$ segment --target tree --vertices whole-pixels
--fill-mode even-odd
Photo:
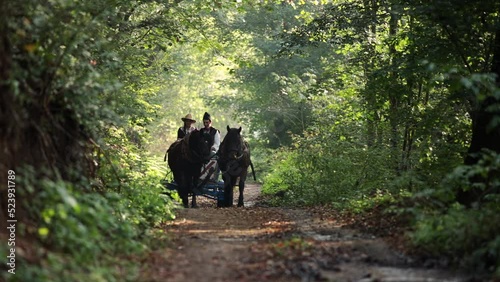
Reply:
[[[498,106],[500,101],[498,95],[500,68],[500,22],[497,16],[500,11],[500,4],[495,2],[486,3],[479,1],[468,1],[464,6],[464,1],[445,0],[435,3],[430,3],[426,1],[412,2],[406,2],[412,9],[411,15],[420,21],[439,27],[441,40],[447,42],[439,48],[446,48],[449,52],[447,57],[452,57],[455,62],[456,74],[452,74],[450,81],[464,86],[453,91],[461,98],[462,103],[467,104],[471,122],[471,137],[468,150],[464,162],[467,166],[477,164],[481,157],[483,150],[490,150],[500,154],[500,130],[498,120],[500,113]],[[459,192],[458,198],[460,202],[468,205],[480,199],[482,191],[475,189]]]

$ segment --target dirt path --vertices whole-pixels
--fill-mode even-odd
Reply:
[[[332,216],[311,210],[262,207],[257,200],[261,189],[258,185],[248,185],[246,191],[245,208],[217,208],[212,200],[200,200],[200,209],[183,209],[179,210],[177,219],[164,227],[165,232],[171,237],[171,245],[153,252],[143,264],[140,281],[207,281],[211,282],[222,281],[467,281],[463,276],[443,270],[420,267],[409,258],[391,249],[385,241],[369,234],[364,234],[347,228]]]

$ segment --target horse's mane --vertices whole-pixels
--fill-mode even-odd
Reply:
[[[192,162],[198,162],[199,160],[198,161],[199,156],[196,156],[194,152],[192,151],[190,147],[191,139],[198,138],[199,140],[200,136],[199,134],[192,134],[198,131],[196,130],[192,132],[191,132],[181,139],[177,140],[172,143],[167,151],[167,152],[172,151],[176,151],[181,154],[182,158],[188,160]]]

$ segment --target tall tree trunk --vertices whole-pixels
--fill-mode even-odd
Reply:
[[[376,0],[364,0],[363,3],[366,13],[365,15],[369,23],[367,27],[370,33],[366,33],[366,39],[365,37],[367,51],[370,56],[368,60],[365,61],[364,68],[365,76],[370,77],[374,68],[374,61],[376,56],[375,43],[371,41],[371,37],[376,37],[377,29],[377,15],[378,5]],[[365,88],[364,98],[365,98],[368,116],[367,123],[367,136],[366,143],[368,147],[373,147],[376,143],[379,134],[377,129],[379,125],[378,108],[376,98],[376,90]]]
[[[411,77],[407,78],[407,93],[408,93],[406,105],[406,112],[408,113],[407,117],[403,119],[404,121],[404,132],[403,137],[401,157],[400,164],[400,170],[405,171],[412,169],[411,156],[414,143],[415,133],[416,124],[414,115],[419,104],[426,104],[426,102],[422,96],[423,88],[423,84],[422,80],[418,81]]]
[[[400,96],[401,94],[398,90],[398,76],[396,72],[392,71],[389,75],[394,86],[392,89],[389,89],[389,104],[390,134],[390,138],[391,154],[395,169],[398,174],[400,173],[400,166],[399,161],[400,151],[399,146],[400,142],[399,125],[399,115],[401,98]],[[394,11],[394,6],[390,6],[390,10],[389,33],[389,37],[394,38],[396,37],[398,28],[398,22],[399,18]],[[393,39],[389,46],[389,55],[392,61],[396,54],[396,43]],[[393,60],[390,64],[394,64]]]
[[[472,114],[472,138],[467,157],[465,160],[465,164],[473,164],[477,163],[478,159],[474,154],[479,152],[483,149],[490,149],[500,154],[500,129],[498,126],[493,129],[489,129],[489,126],[492,122],[494,118],[500,116],[500,111],[496,110],[495,112],[487,109],[492,105],[500,103],[495,97],[489,95],[485,100],[479,101],[475,111]],[[496,32],[493,53],[493,60],[491,70],[492,73],[496,74],[496,83],[497,87],[500,87],[500,28]]]
[[[500,104],[500,101],[490,94],[487,98],[481,101],[476,101],[471,113],[472,125],[472,139],[464,163],[467,165],[472,165],[477,163],[480,159],[479,153],[484,149],[488,149],[500,154],[500,129],[497,125],[495,128],[489,128],[495,117],[500,117],[500,111],[497,109],[494,113],[489,107],[495,104]],[[500,87],[500,29],[497,29],[495,37],[495,41],[493,51],[493,58],[491,70],[492,73],[497,74],[496,83],[497,87]],[[481,195],[482,191],[478,189],[472,189],[468,191],[460,191],[457,196],[457,200],[462,204],[469,205],[478,200]]]
[[[11,159],[12,161],[11,151],[8,145],[10,135],[8,131],[8,120],[13,118],[9,116],[10,112],[9,105],[12,98],[12,94],[9,85],[5,82],[9,81],[9,72],[11,64],[10,47],[7,35],[7,16],[9,12],[7,9],[7,0],[0,0],[0,30],[3,32],[0,32],[0,94],[2,97],[2,101],[0,104],[0,171],[0,193],[0,219],[2,222],[6,222],[7,202],[7,182],[8,170],[13,168],[12,167]]]

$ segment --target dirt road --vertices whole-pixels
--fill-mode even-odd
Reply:
[[[424,268],[421,264],[391,248],[386,240],[347,228],[344,221],[338,220],[333,214],[326,214],[316,210],[276,208],[260,206],[258,199],[261,188],[257,185],[248,185],[244,208],[217,208],[212,200],[201,200],[199,209],[180,209],[176,221],[164,225],[163,229],[171,238],[171,244],[150,254],[143,264],[140,281],[207,281],[211,282],[222,281],[467,281],[463,275],[436,268]]]

